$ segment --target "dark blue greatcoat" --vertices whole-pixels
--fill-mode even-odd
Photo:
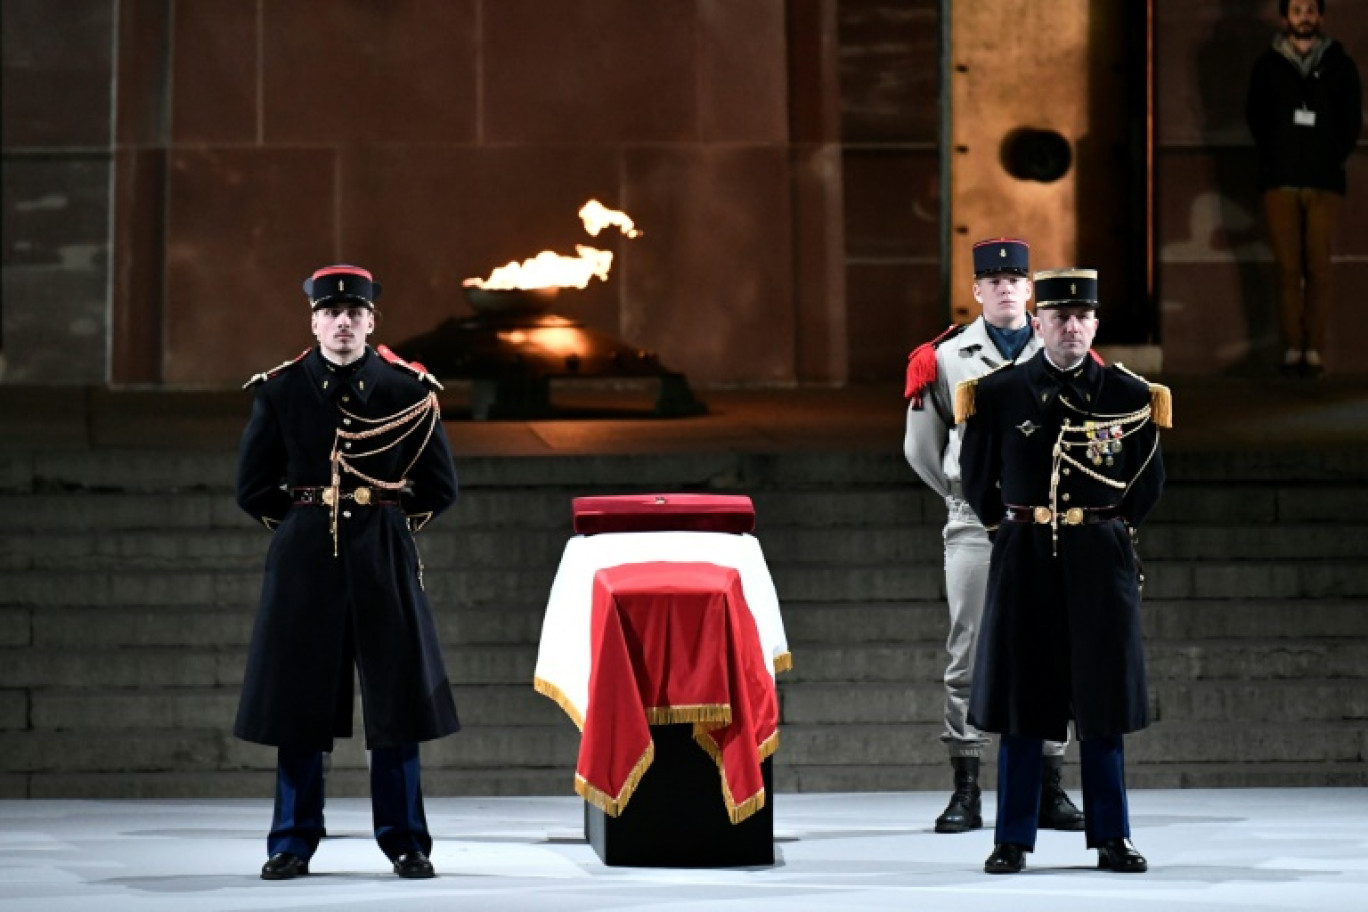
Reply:
[[[1072,425],[1138,411],[1150,404],[1149,384],[1117,368],[1100,366],[1090,357],[1060,384],[1041,352],[1027,362],[986,375],[977,385],[975,412],[967,421],[960,460],[966,499],[987,527],[995,527],[986,605],[978,640],[969,721],[984,731],[1063,741],[1071,718],[1081,739],[1123,734],[1148,726],[1146,673],[1141,630],[1138,566],[1126,523],[1138,527],[1157,503],[1166,477],[1153,421],[1129,425],[1111,465],[1093,463],[1077,432],[1064,437],[1068,452],[1095,474],[1122,484],[1116,488],[1065,462],[1061,466],[1054,504],[1058,509],[1119,506],[1122,518],[1078,526],[1059,525],[1056,544],[1049,525],[1002,521],[1006,506],[1050,506],[1054,448],[1065,419]]]
[[[274,530],[266,560],[262,596],[252,638],[234,733],[244,740],[292,748],[330,750],[334,738],[351,736],[353,667],[359,674],[368,748],[431,740],[460,729],[429,604],[423,591],[419,557],[412,532],[453,504],[458,489],[451,455],[440,420],[425,419],[393,447],[373,456],[358,456],[395,441],[409,427],[344,446],[362,472],[385,482],[409,479],[400,504],[361,506],[348,499],[339,503],[336,557],[327,506],[296,505],[289,488],[330,485],[330,455],[338,428],[356,432],[374,426],[358,419],[386,418],[424,400],[430,391],[410,370],[389,364],[371,350],[351,376],[342,376],[316,350],[260,384],[240,448],[236,498],[242,509]],[[343,491],[367,482],[343,474]]]

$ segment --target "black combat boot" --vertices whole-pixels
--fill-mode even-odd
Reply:
[[[955,789],[944,812],[935,820],[935,833],[962,833],[982,827],[981,806],[981,794],[978,782],[980,762],[978,757],[952,757],[951,761],[954,771]]]
[[[1085,829],[1085,816],[1072,802],[1061,785],[1062,756],[1044,756],[1042,767],[1042,783],[1038,821],[1039,828],[1072,831],[1081,831]]]

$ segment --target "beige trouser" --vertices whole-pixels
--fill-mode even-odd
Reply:
[[[964,500],[951,496],[946,498],[948,517],[944,531],[946,589],[950,623],[946,646],[950,657],[944,676],[946,692],[944,727],[940,740],[947,746],[950,757],[979,757],[990,738],[968,723],[968,709],[972,685],[977,636],[983,614],[991,553],[991,546],[985,528]],[[1045,741],[1043,751],[1046,756],[1063,755],[1066,742]]]
[[[1306,188],[1274,188],[1263,193],[1264,216],[1277,269],[1277,291],[1283,341],[1288,349],[1299,351],[1324,348],[1327,316],[1332,294],[1331,240],[1341,197],[1330,191]]]

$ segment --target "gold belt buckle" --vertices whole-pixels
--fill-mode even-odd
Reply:
[[[1084,510],[1079,507],[1072,507],[1067,510],[1064,515],[1064,520],[1067,525],[1074,526],[1081,525],[1084,520]]]
[[[1034,521],[1039,524],[1048,524],[1051,520],[1053,516],[1052,510],[1048,507],[1042,506],[1034,508],[1033,515]]]
[[[364,486],[356,488],[352,494],[353,500],[359,505],[368,505],[371,501],[371,492],[369,488]]]
[[[322,503],[327,506],[332,506],[335,501],[335,490],[330,487],[322,488]]]

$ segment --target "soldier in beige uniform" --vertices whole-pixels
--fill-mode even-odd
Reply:
[[[954,772],[955,789],[945,810],[935,821],[936,833],[964,832],[982,827],[980,788],[978,784],[980,757],[990,739],[967,721],[976,639],[984,607],[991,548],[986,530],[963,498],[959,460],[963,426],[955,427],[953,393],[958,383],[981,376],[1009,362],[1030,359],[1042,345],[1032,330],[1026,305],[1031,296],[1028,244],[1018,239],[1000,238],[981,241],[973,246],[974,294],[983,314],[967,325],[955,326],[936,339],[919,347],[909,358],[906,393],[909,400],[904,451],[909,464],[930,488],[946,500],[948,515],[943,534],[946,589],[950,623],[946,646],[950,656],[944,678],[946,689],[944,725],[941,740],[947,747]],[[1040,827],[1081,831],[1085,820],[1059,784],[1064,743],[1045,742]]]

